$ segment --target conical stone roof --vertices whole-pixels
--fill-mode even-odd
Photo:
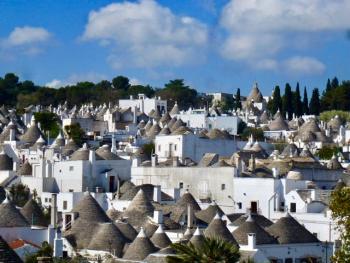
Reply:
[[[123,257],[125,259],[131,260],[140,261],[144,260],[148,255],[157,251],[159,251],[158,250],[146,235],[143,230],[142,227],[138,235],[135,239],[130,245],[126,251]]]
[[[171,119],[171,117],[167,111],[160,119],[160,122],[163,126],[168,123]]]
[[[172,126],[176,123],[177,119],[178,118],[174,117],[168,122],[168,127],[171,131]]]
[[[127,240],[119,229],[111,222],[101,223],[99,224],[91,241],[87,248],[91,250],[104,251],[110,252],[112,254],[118,257],[122,256],[123,249],[125,244]]]
[[[238,244],[236,240],[235,240],[233,236],[228,229],[225,223],[218,214],[217,214],[205,230],[204,233],[205,237],[210,238],[217,238],[222,239],[226,241],[237,245]]]
[[[256,83],[254,83],[254,86],[253,86],[251,91],[248,97],[247,96],[247,101],[251,102],[253,100],[254,102],[261,103],[263,101],[263,97],[258,87],[258,84]]]
[[[152,243],[156,246],[160,248],[164,248],[168,247],[171,243],[170,239],[164,231],[162,225],[160,224],[158,228],[154,234],[153,235],[151,239]]]
[[[69,230],[65,232],[65,236],[69,241],[73,247],[80,249],[86,248],[89,244],[94,234],[94,230],[99,226],[99,223],[105,223],[111,221],[97,202],[90,194],[89,192],[85,192],[84,196],[74,208],[72,211],[73,212],[77,213],[78,217],[74,222]]]
[[[69,140],[65,146],[64,146],[62,150],[62,154],[65,156],[71,155],[73,153],[77,150],[79,149],[79,147],[75,142],[73,139],[69,139]]]
[[[11,249],[10,247],[2,237],[1,235],[0,237],[0,262],[3,263],[23,263],[23,262],[16,252]]]
[[[17,172],[17,175],[25,176],[26,175],[32,175],[32,167],[30,163],[29,163],[27,159],[20,167]]]
[[[185,123],[180,119],[179,119],[171,126],[169,126],[169,127],[172,132],[176,131],[179,127],[184,126],[185,126]]]
[[[278,243],[276,239],[267,232],[257,223],[255,221],[251,216],[249,216],[246,221],[242,224],[235,230],[232,233],[237,242],[241,245],[248,245],[248,234],[251,233],[255,233],[256,235],[256,243],[257,245],[270,244],[276,244]]]
[[[43,133],[41,131],[38,126],[35,122],[32,122],[30,127],[27,130],[20,138],[20,140],[30,145],[36,144],[34,143],[41,137],[45,138],[44,137]]]
[[[115,223],[118,228],[123,234],[125,237],[126,238],[131,242],[135,239],[138,233],[137,232],[128,222],[120,221],[122,220],[117,220]]]
[[[279,115],[269,124],[269,129],[270,131],[274,131],[289,130],[288,124],[287,123],[283,118],[281,114],[277,114]]]
[[[170,110],[170,114],[171,116],[176,115],[180,113],[179,110],[179,108],[177,103],[176,101],[171,111]]]
[[[194,247],[198,249],[198,248],[202,248],[202,247],[204,243],[205,238],[199,228],[197,226],[197,228],[193,235],[189,241],[194,245]]]
[[[96,154],[105,160],[123,160],[116,154],[111,152],[111,147],[108,145],[104,145],[102,146],[96,150]]]
[[[5,199],[0,206],[0,228],[3,227],[29,227],[29,224],[25,218],[20,212],[12,203],[12,202],[7,199]]]
[[[288,213],[285,217],[281,217],[278,221],[266,229],[266,231],[276,238],[280,244],[306,243],[316,243],[321,242],[303,226]]]
[[[32,225],[39,226],[44,226],[46,227],[48,225],[46,221],[45,217],[41,208],[35,200],[31,199],[23,206],[23,207],[20,211],[26,220],[28,222]]]
[[[198,211],[202,210],[201,209],[197,202],[191,193],[187,191],[181,197],[176,203],[177,208],[178,207],[182,207],[187,209],[188,204],[189,205],[192,206],[194,212]]]
[[[13,162],[12,158],[10,158],[7,154],[2,151],[1,153],[0,151],[0,171],[12,171],[13,169]]]
[[[217,204],[211,204],[213,205],[209,205],[205,210],[203,210],[196,212],[195,217],[208,224],[210,223],[217,213],[221,217],[225,214]]]

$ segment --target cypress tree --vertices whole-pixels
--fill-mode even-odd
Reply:
[[[331,86],[333,90],[334,89],[338,87],[339,86],[339,82],[337,78],[338,77],[334,77],[331,82]]]
[[[308,96],[306,87],[304,87],[304,92],[303,103],[302,107],[303,107],[302,111],[303,109],[303,114],[307,114],[308,116],[309,112],[309,107]]]
[[[288,113],[288,119],[290,119],[292,118],[293,110],[293,97],[291,87],[288,82],[285,87],[285,91],[282,102],[282,108],[283,114],[287,115]]]
[[[241,99],[240,92],[240,88],[238,88],[236,93],[235,100],[235,110],[239,109],[237,108],[241,109],[242,108]]]
[[[319,92],[318,88],[314,88],[312,94],[312,95],[309,106],[310,114],[316,115],[318,116],[320,112],[320,105]]]
[[[329,78],[328,79],[327,81],[325,93],[327,94],[332,88],[331,82]]]
[[[297,117],[301,116],[303,111],[303,107],[302,105],[300,92],[299,83],[297,83],[296,90],[293,97],[293,103],[294,113],[295,113]]]
[[[282,109],[282,101],[280,93],[280,87],[278,86],[276,86],[273,93],[273,98],[271,104],[271,113],[274,114],[279,110],[281,111]]]

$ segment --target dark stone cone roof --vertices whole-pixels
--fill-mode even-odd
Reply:
[[[276,238],[280,244],[306,243],[312,243],[321,242],[317,238],[291,216],[288,213],[286,216],[281,218],[275,223],[271,227],[266,228],[266,231]]]
[[[82,199],[75,207],[72,211],[78,213],[78,218],[74,222],[69,230],[65,232],[65,236],[71,244],[74,247],[79,249],[86,248],[89,244],[94,234],[94,230],[98,227],[100,223],[110,222],[110,220],[104,211],[93,197],[89,193],[85,193]]]
[[[9,200],[5,199],[1,205],[0,203],[0,227],[27,227],[30,225],[29,224],[22,214],[20,212]]]
[[[9,157],[6,153],[2,152],[0,154],[0,170],[5,171],[10,171],[8,170],[12,171],[13,169],[13,162],[12,158]]]
[[[169,246],[172,243],[167,235],[163,230],[162,225],[159,225],[158,229],[157,230],[153,235],[151,239],[152,243],[156,246],[160,248],[165,248]]]
[[[176,202],[176,206],[179,207],[183,207],[187,209],[187,205],[191,205],[194,211],[194,212],[198,211],[202,210],[201,209],[197,202],[191,193],[187,192],[185,193],[184,193],[180,199]]]
[[[126,251],[123,257],[124,259],[133,260],[138,260],[140,261],[145,259],[148,255],[157,251],[159,251],[145,234],[143,230],[144,229],[141,229],[139,234],[135,239],[130,245]]]
[[[251,218],[253,217],[248,217],[248,219],[235,230],[232,233],[234,237],[238,243],[244,245],[248,245],[248,234],[251,233],[255,233],[256,235],[256,243],[257,245],[268,244],[276,244],[278,243],[276,239],[267,232],[257,223]]]
[[[170,130],[173,132],[179,128],[179,127],[184,126],[185,126],[185,124],[181,119],[177,119],[175,123],[171,126],[169,126]]]
[[[75,151],[72,155],[70,159],[70,161],[85,160],[89,160],[89,158],[90,150],[85,146],[83,146],[83,147]],[[96,151],[95,153],[95,159],[97,160],[101,160],[103,159]]]
[[[0,235],[0,262],[3,263],[23,263],[23,262],[20,258],[10,247],[2,237]]]
[[[70,139],[64,147],[63,146],[62,154],[66,156],[69,155],[70,155],[74,152],[79,149],[79,146],[73,141],[75,140]]]
[[[20,167],[17,172],[17,175],[22,175],[20,176],[28,175],[32,175],[32,167],[30,163],[29,163],[27,159]]]
[[[23,206],[23,207],[20,211],[27,221],[28,222],[32,225],[40,226],[44,226],[46,227],[48,225],[45,219],[43,212],[41,208],[35,200],[31,199]]]
[[[168,128],[171,129],[173,125],[174,125],[177,120],[176,116],[175,118],[174,116],[168,123]]]
[[[6,196],[6,192],[2,186],[0,186],[0,205],[3,201],[4,199],[5,201]]]
[[[214,218],[204,232],[204,236],[210,238],[217,238],[222,239],[228,242],[238,245],[237,241],[235,240],[233,236],[230,232],[226,226],[225,222],[217,215]]]
[[[33,123],[28,129],[20,138],[20,140],[30,145],[36,144],[34,143],[41,137],[45,138],[43,133],[41,132],[36,123],[35,124]]]
[[[170,121],[171,119],[171,117],[167,111],[162,117],[161,116],[160,122],[164,125]]]
[[[125,242],[126,244],[127,240],[119,229],[112,223],[108,222],[109,223],[100,223],[96,230],[92,239],[87,249],[102,251],[106,251],[111,253],[121,258]]]
[[[116,154],[111,152],[111,150],[110,146],[106,145],[103,145],[103,146],[99,148],[96,150],[96,154],[97,154],[101,157],[106,160],[123,160]]]
[[[270,221],[270,220],[265,217],[261,215],[255,214],[251,214],[252,219],[258,224],[262,227],[265,228],[270,226],[274,223]],[[246,214],[239,216],[237,219],[232,222],[233,225],[238,226],[243,225],[241,224],[245,223],[248,218],[248,215]]]
[[[129,241],[132,242],[136,237],[138,233],[137,232],[128,222],[126,222],[118,220],[118,221],[115,222],[115,224],[118,228]]]
[[[122,213],[123,212],[119,211],[112,207],[111,209],[107,210],[107,212],[106,213],[109,218],[113,221],[114,221],[120,218],[120,217]]]
[[[153,216],[154,208],[142,189],[141,188],[123,214],[123,217],[126,217],[128,222],[132,224],[135,227],[143,226],[141,225],[144,223],[148,216]]]
[[[119,190],[120,194],[122,195],[131,189],[132,189],[136,186],[130,181],[125,181],[121,186]]]
[[[217,204],[213,204],[215,205],[210,205],[204,210],[199,211],[195,213],[196,218],[208,224],[209,224],[218,212],[219,216],[223,216],[225,214]]]
[[[146,220],[142,227],[143,227],[145,233],[148,238],[152,237],[154,233],[155,233],[159,226],[158,224],[151,222],[151,220]]]
[[[189,241],[193,244],[195,248],[201,248],[203,246],[205,238],[199,229],[198,227],[195,232]]]

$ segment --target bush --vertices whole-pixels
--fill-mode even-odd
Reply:
[[[320,114],[320,119],[327,122],[331,120],[331,119],[337,115],[339,116],[342,121],[350,121],[350,112],[338,110],[333,110],[331,111],[325,111]]]
[[[260,128],[258,128],[246,127],[243,131],[241,135],[241,139],[244,140],[248,140],[251,135],[252,135],[254,139],[260,141],[264,141],[264,139],[265,139],[263,130]]]
[[[327,160],[331,159],[334,154],[336,154],[342,150],[338,147],[323,146],[317,153],[316,155],[321,159],[323,160]]]

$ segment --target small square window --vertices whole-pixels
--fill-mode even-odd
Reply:
[[[161,149],[161,145],[158,145],[158,150],[160,153]]]
[[[183,182],[180,182],[179,184],[179,188],[182,189],[183,187]]]
[[[226,187],[225,184],[221,184],[221,190],[225,190]]]
[[[67,201],[63,201],[63,209],[66,210],[67,210]]]
[[[69,171],[73,171],[74,170],[74,166],[69,166]]]
[[[45,202],[48,202],[48,198],[45,198]]]
[[[238,209],[242,209],[242,203],[240,202],[237,203]]]

